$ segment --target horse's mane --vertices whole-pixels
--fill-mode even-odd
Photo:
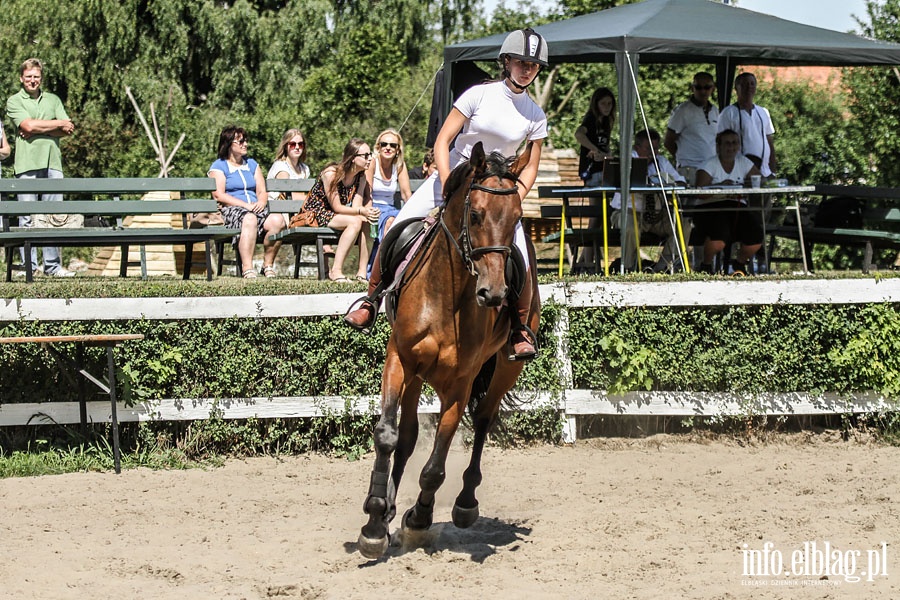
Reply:
[[[518,178],[510,169],[516,157],[507,157],[496,151],[494,151],[485,156],[486,163],[486,167],[482,177],[496,176],[502,178],[506,178],[514,181]],[[459,165],[453,170],[448,178],[444,193],[445,202],[449,201],[452,195],[457,189],[464,184],[468,174],[469,161],[467,160]]]

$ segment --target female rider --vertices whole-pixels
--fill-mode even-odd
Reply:
[[[525,197],[532,187],[537,176],[543,140],[547,137],[547,123],[545,114],[526,92],[541,68],[547,66],[548,52],[545,39],[529,28],[510,33],[502,44],[498,58],[503,70],[501,80],[471,87],[458,98],[437,136],[434,152],[437,169],[412,196],[397,216],[395,222],[426,216],[431,209],[442,203],[442,189],[452,169],[469,158],[471,150],[478,141],[482,142],[486,153],[496,151],[506,156],[514,156],[523,141],[533,142],[530,159],[517,182],[521,198]],[[514,321],[510,336],[511,358],[518,360],[532,359],[536,354],[535,342],[523,325],[527,321],[532,298],[532,287],[529,281],[517,303],[518,322]],[[345,320],[355,329],[368,329],[374,322],[380,300],[373,296],[380,281],[380,259],[376,258],[372,271],[368,295],[357,308],[346,315]],[[516,225],[515,242],[528,265],[528,255],[524,231],[520,223]]]

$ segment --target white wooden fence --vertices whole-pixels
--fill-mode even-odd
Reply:
[[[900,302],[900,279],[790,280],[740,279],[706,282],[663,282],[641,283],[606,282],[541,285],[541,297],[564,306],[557,326],[560,342],[561,381],[572,382],[571,367],[566,346],[569,309],[609,306],[719,306],[755,304],[842,304]],[[559,408],[566,420],[564,438],[574,442],[577,416],[594,415],[713,416],[758,414],[777,415],[806,415],[877,411],[896,407],[888,400],[874,394],[862,394],[847,398],[832,394],[782,393],[742,394],[687,392],[635,392],[612,397],[601,390],[570,389],[570,385],[561,392],[524,394],[522,410],[549,405]],[[5,299],[0,307],[0,321],[40,321],[219,318],[255,317],[335,316],[342,314],[358,293],[345,294],[297,295],[249,297],[73,299]],[[226,419],[313,417],[353,410],[362,412],[378,409],[377,397],[346,398],[333,396],[211,399],[168,399],[127,407],[120,403],[117,411],[120,422],[207,419],[213,409]],[[4,404],[0,392],[0,426],[47,422],[79,423],[78,402],[43,402]],[[111,418],[108,401],[88,402],[88,420],[107,423]],[[435,398],[422,398],[419,412],[436,413],[439,408]]]

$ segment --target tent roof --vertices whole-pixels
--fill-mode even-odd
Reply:
[[[699,63],[703,62],[764,65],[796,64],[811,65],[900,65],[900,45],[810,26],[708,0],[647,0],[536,27],[547,40],[550,52],[550,62],[614,62],[616,53],[627,52],[640,55],[640,63]],[[445,47],[445,63],[495,59],[506,34],[500,34]]]

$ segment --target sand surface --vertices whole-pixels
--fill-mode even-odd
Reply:
[[[231,460],[220,468],[167,471],[136,470],[0,480],[0,598],[95,599],[420,598],[691,599],[773,598],[900,599],[900,448],[841,441],[832,435],[795,436],[754,446],[726,440],[706,442],[659,435],[645,440],[586,440],[572,446],[486,451],[480,519],[472,529],[459,531],[450,522],[450,510],[467,457],[463,448],[454,449],[426,548],[392,547],[382,561],[366,561],[354,550],[373,456],[354,462],[320,456]],[[424,454],[417,451],[400,492],[400,513],[413,502]],[[800,574],[775,576],[744,574],[751,555],[764,562]],[[812,559],[828,549],[829,576]]]

